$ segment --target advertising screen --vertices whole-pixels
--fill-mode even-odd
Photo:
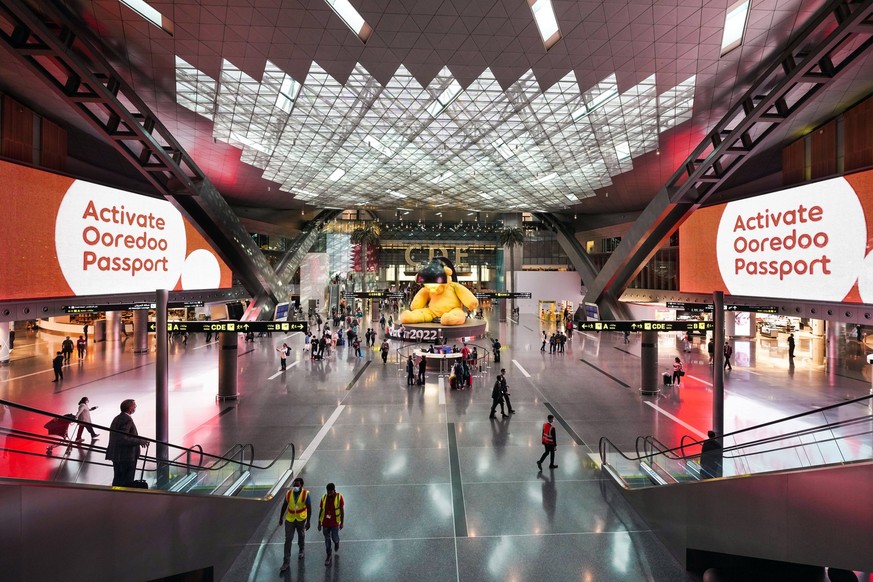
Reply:
[[[681,292],[710,293],[718,289],[733,295],[839,302],[873,303],[873,248],[868,233],[873,233],[873,170],[793,188],[769,194],[698,210],[680,228],[680,288]]]
[[[232,284],[232,272],[207,242],[169,202],[0,161],[0,206],[6,226],[0,234],[0,300],[6,300],[146,292],[158,289],[183,290],[229,288]]]

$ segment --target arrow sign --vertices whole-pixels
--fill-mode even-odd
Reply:
[[[257,321],[241,323],[237,321],[173,321],[168,323],[168,331],[175,332],[200,333],[236,332],[240,333],[251,332],[286,332],[297,331],[304,332],[308,330],[308,322],[304,321]],[[151,320],[148,324],[148,332],[156,332],[156,323]]]
[[[577,322],[577,329],[581,331],[646,331],[669,332],[708,331],[714,329],[714,323],[710,321],[687,320],[671,321],[637,321],[628,320],[624,321]]]

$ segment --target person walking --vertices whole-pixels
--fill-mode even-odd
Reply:
[[[87,345],[87,341],[84,336],[80,336],[76,343],[77,353],[78,359],[79,361],[83,360]]]
[[[277,347],[276,349],[280,354],[280,367],[279,371],[286,371],[286,359],[291,354],[291,350],[287,343],[283,343],[281,347]]]
[[[412,355],[409,355],[406,363],[407,381],[407,386],[415,384],[415,366]]]
[[[64,364],[69,364],[71,360],[71,356],[74,348],[74,344],[69,335],[65,337],[67,338],[62,342],[62,349]]]
[[[91,424],[92,420],[90,414],[91,411],[96,410],[96,406],[88,408],[89,400],[87,397],[82,397],[79,402],[76,420],[79,425],[76,438],[76,442],[81,442],[85,439],[82,438],[83,431],[87,429],[91,436],[92,441],[100,437],[94,430]]]
[[[356,358],[357,357],[362,357],[362,353],[359,340],[356,335],[352,341],[352,346],[354,350]]]
[[[418,374],[417,381],[418,385],[425,385],[426,361],[426,356],[422,355],[419,362],[418,367]]]
[[[547,341],[547,334],[545,330],[541,333],[543,334],[542,343],[540,351],[545,353],[545,348]]]
[[[113,420],[110,426],[110,432],[108,445],[106,449],[106,459],[112,461],[114,472],[112,486],[126,487],[133,483],[136,466],[140,453],[139,449],[147,447],[148,442],[138,437],[138,432],[132,416],[136,409],[136,402],[132,399],[125,399],[120,405],[120,413]]]
[[[500,363],[500,353],[501,345],[499,339],[495,338],[492,344],[492,349],[495,363]]]
[[[685,375],[682,362],[679,357],[675,357],[673,365],[672,383],[678,388],[681,382],[681,377]]]
[[[326,487],[326,494],[321,499],[317,529],[323,532],[325,541],[326,555],[325,566],[331,565],[333,555],[339,557],[339,532],[344,526],[345,521],[344,500],[342,495],[336,491],[335,483],[328,483]]]
[[[381,356],[383,361],[383,364],[387,364],[387,360],[389,353],[390,347],[387,339],[384,339],[380,347]]]
[[[501,386],[501,393],[506,404],[508,414],[516,414],[511,404],[510,398],[510,394],[508,391],[508,386],[505,378],[506,370],[501,368],[500,373],[497,377],[497,382],[499,382]]]
[[[795,339],[793,333],[790,333],[787,340],[788,344],[788,348],[789,360],[794,360],[795,344]]]
[[[707,349],[709,357],[709,364],[712,365],[714,364],[714,360],[715,346],[714,341],[711,337],[707,345]]]
[[[707,434],[708,438],[702,443],[700,462],[702,479],[718,478],[722,476],[723,462],[723,447],[715,432],[710,429]]]
[[[62,352],[58,351],[52,361],[52,365],[55,377],[51,382],[58,382],[59,380],[63,380],[63,373],[64,357]]]
[[[732,346],[726,341],[723,346],[724,362],[724,369],[732,370],[732,366],[730,361],[731,355],[732,357],[733,350]]]
[[[311,332],[307,330],[304,337],[304,346],[303,351],[305,352],[309,350],[311,339]]]
[[[297,534],[298,550],[298,559],[304,559],[305,532],[310,529],[311,502],[309,491],[304,488],[304,480],[297,476],[292,482],[292,486],[286,493],[280,514],[280,526],[284,523],[285,537],[283,552],[283,561],[280,571],[281,575],[289,569],[291,548],[295,533]]]
[[[499,404],[501,411],[501,416],[505,418],[509,416],[505,411],[504,402],[503,387],[502,376],[499,375],[493,387],[491,396],[492,398],[492,405],[490,409],[489,419],[493,419],[496,418],[496,409]]]
[[[559,468],[555,461],[555,454],[557,446],[556,437],[556,430],[554,424],[554,415],[547,415],[547,421],[542,428],[542,442],[545,450],[541,457],[537,462],[538,469],[542,472],[542,463],[548,455],[550,459],[549,469]]]

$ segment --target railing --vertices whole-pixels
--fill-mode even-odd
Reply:
[[[112,463],[105,459],[106,447],[96,443],[72,440],[79,424],[67,417],[5,400],[0,400],[0,407],[4,407],[4,423],[0,428],[0,451],[6,457],[0,467],[0,477],[32,479],[73,484],[108,485],[113,479]],[[184,447],[140,436],[149,446],[139,460],[135,477],[144,479],[152,489],[198,494],[221,495],[229,494],[252,497],[260,497],[290,476],[295,456],[295,447],[291,442],[269,463],[256,465],[254,447],[250,444],[235,444],[222,455],[206,453],[200,445]],[[34,429],[44,426],[48,420],[58,420],[67,425],[62,434],[37,433]],[[167,459],[157,458],[154,453],[159,443],[165,446],[172,452]],[[106,439],[113,432],[111,428],[91,423],[91,427],[103,431]]]
[[[873,403],[873,396],[867,396],[794,415],[725,434],[721,439],[722,450],[701,456],[703,442],[687,435],[683,436],[678,447],[669,447],[652,436],[636,438],[636,456],[622,452],[606,437],[601,438],[599,448],[603,467],[628,488],[658,484],[662,481],[672,483],[717,477],[728,477],[827,465],[842,464],[873,459],[873,417],[869,413],[849,418],[840,418],[842,413],[855,405]]]

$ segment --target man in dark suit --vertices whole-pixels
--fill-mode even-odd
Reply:
[[[120,406],[121,413],[114,418],[110,426],[109,442],[106,451],[106,459],[112,461],[114,470],[114,477],[111,486],[129,486],[134,480],[136,466],[139,455],[139,447],[147,447],[147,442],[139,438],[135,424],[131,416],[136,411],[136,402],[132,399],[127,399],[122,402]]]

